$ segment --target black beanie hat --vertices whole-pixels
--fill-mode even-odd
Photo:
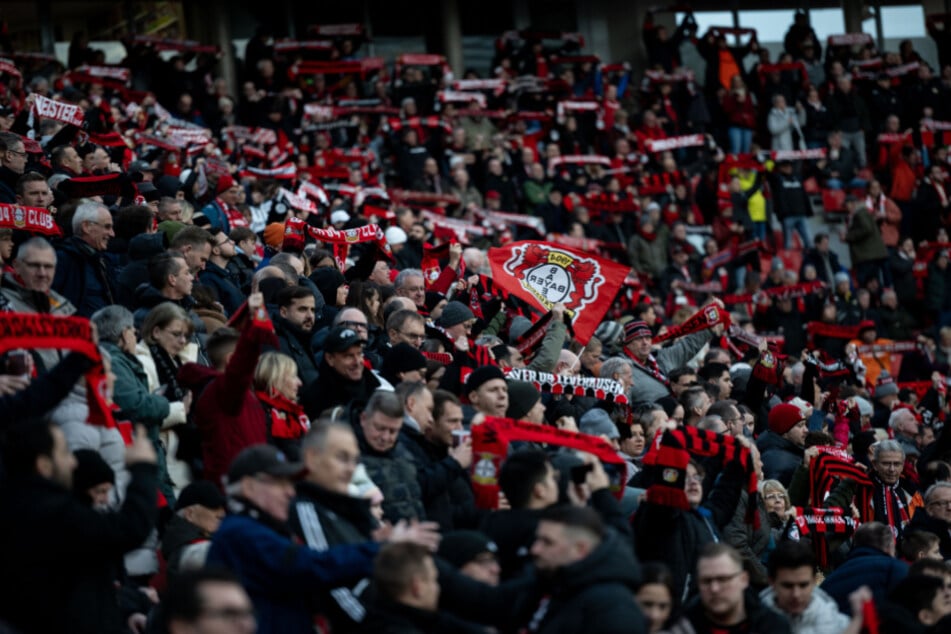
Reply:
[[[505,376],[501,369],[493,365],[486,365],[478,368],[470,373],[466,381],[465,389],[465,393],[468,394],[475,391],[485,383],[494,379],[500,379],[505,380]]]
[[[439,544],[438,556],[450,563],[456,568],[460,568],[471,562],[478,556],[484,553],[497,553],[499,547],[483,532],[467,530],[465,531],[454,531],[444,534]]]
[[[96,486],[107,482],[115,485],[115,476],[114,472],[97,451],[90,449],[79,449],[74,452],[77,464],[73,474],[73,490],[79,493],[83,493]]]
[[[524,417],[540,399],[541,395],[533,383],[522,381],[511,380],[507,381],[509,398],[506,416],[514,420],[518,420]]]

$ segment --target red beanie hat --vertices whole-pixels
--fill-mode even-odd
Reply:
[[[646,494],[646,501],[685,510],[690,508],[685,492],[686,469],[691,457],[674,434],[667,430],[655,439],[643,462],[649,484]]]
[[[233,178],[230,174],[225,174],[220,177],[217,184],[216,189],[216,195],[219,195],[225,191],[235,186],[235,182]]]
[[[799,407],[791,403],[782,403],[773,407],[770,411],[768,417],[768,427],[770,431],[779,435],[785,434],[794,426],[804,419],[802,411]]]

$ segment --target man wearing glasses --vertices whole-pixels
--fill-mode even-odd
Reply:
[[[55,250],[44,238],[34,237],[20,245],[12,264],[16,275],[9,273],[4,274],[0,286],[0,309],[23,313],[41,313],[59,316],[69,316],[75,314],[76,308],[70,301],[55,291],[51,287],[55,272],[57,259]],[[34,361],[39,360],[38,371],[42,373],[51,369],[62,359],[60,351],[51,349],[34,351]]]
[[[908,530],[922,530],[930,532],[938,536],[940,553],[943,559],[951,559],[951,482],[937,482],[926,490],[924,497],[924,508],[917,510],[908,526]]]
[[[16,184],[20,177],[24,173],[27,161],[27,153],[22,139],[16,134],[9,132],[2,132],[0,136],[0,203],[16,203]]]
[[[746,595],[749,584],[749,574],[745,571],[742,558],[736,550],[725,544],[714,542],[706,545],[699,555],[696,571],[696,578],[700,595],[685,605],[685,616],[691,623],[696,632],[722,631],[727,632],[768,632],[772,634],[789,634],[791,630],[788,621],[782,616],[767,608],[752,595]]]
[[[107,207],[98,202],[86,202],[79,205],[72,219],[73,235],[66,239],[57,250],[58,264],[52,287],[77,306],[77,316],[88,317],[101,308],[115,303],[115,272],[110,262],[104,255],[110,240],[115,235],[112,217]]]
[[[218,299],[230,317],[244,303],[245,297],[239,288],[228,267],[229,262],[236,255],[235,244],[228,234],[219,229],[211,229],[211,234],[213,242],[211,253],[203,271],[198,274],[202,285],[214,289]]]
[[[424,318],[414,311],[402,309],[392,314],[387,320],[386,325],[388,339],[391,346],[401,343],[406,343],[418,349],[423,343],[426,337]]]

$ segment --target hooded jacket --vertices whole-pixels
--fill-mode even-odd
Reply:
[[[167,247],[166,233],[158,232],[153,234],[141,234],[134,237],[129,241],[128,262],[119,274],[117,282],[117,299],[119,303],[131,310],[135,305],[135,291],[140,285],[149,283],[149,274],[148,263],[151,258],[164,252]]]
[[[805,611],[797,616],[791,616],[782,612],[775,604],[775,593],[772,587],[764,589],[758,597],[763,605],[786,617],[790,624],[793,634],[841,634],[849,623],[849,618],[840,612],[836,603],[829,595],[819,588],[814,588],[810,602]]]

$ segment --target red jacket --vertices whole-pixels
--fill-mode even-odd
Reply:
[[[192,390],[196,397],[191,416],[201,432],[204,467],[204,477],[222,487],[222,480],[235,456],[245,447],[267,442],[267,425],[265,413],[251,388],[255,369],[264,343],[277,347],[278,344],[269,321],[264,322],[252,321],[244,329],[224,373],[193,363],[184,365],[179,372],[179,381],[182,386]]]

